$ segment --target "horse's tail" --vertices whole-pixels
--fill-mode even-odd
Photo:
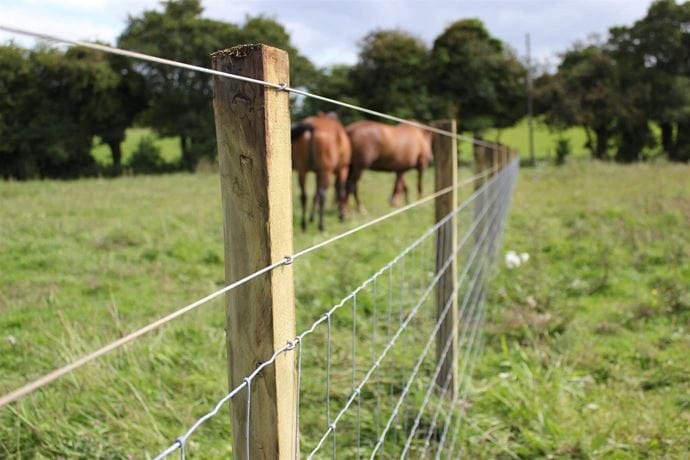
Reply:
[[[308,136],[307,139],[309,143],[308,145],[308,149],[307,170],[316,169],[316,161],[314,149],[314,131],[315,129],[313,124],[306,122],[300,122],[292,125],[291,130],[292,143],[304,136]]]
[[[291,128],[291,135],[292,143],[298,139],[307,132],[312,133],[313,135],[314,127],[311,123],[303,122],[294,123]]]

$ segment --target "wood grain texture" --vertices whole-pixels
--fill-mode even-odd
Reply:
[[[216,76],[213,80],[215,117],[221,182],[224,223],[226,281],[231,282],[293,254],[290,122],[288,93],[253,84]],[[295,324],[293,268],[287,264],[228,293],[226,299],[228,366],[230,388],[237,387],[260,363],[269,359],[276,350],[295,337]],[[292,458],[295,451],[295,412],[296,406],[294,352],[290,351],[279,356],[274,365],[267,366],[251,384],[250,439],[250,459]],[[212,60],[213,69],[272,82],[289,84],[288,56],[284,51],[263,45],[244,45],[213,53]],[[233,440],[233,458],[246,458],[246,391],[242,391],[232,402]]]
[[[447,394],[451,399],[457,394],[459,381],[457,373],[458,343],[457,337],[458,309],[457,297],[454,297],[437,333],[436,342],[436,362],[442,366],[437,378],[437,387],[447,389]],[[455,216],[437,230],[436,239],[436,273],[440,270],[449,257],[453,259],[439,280],[436,289],[436,313],[438,319],[455,290],[457,281],[457,258],[453,256],[458,246],[457,223]],[[457,187],[458,178],[458,161],[457,138],[439,135],[433,135],[432,146],[435,164],[435,190],[440,191],[450,186]],[[453,188],[452,192],[439,196],[434,204],[436,223],[458,207],[457,188]],[[457,132],[457,120],[434,121],[433,127],[452,132],[455,136]],[[444,359],[442,355],[450,337],[451,344]]]

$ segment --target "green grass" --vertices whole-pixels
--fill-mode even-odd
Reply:
[[[625,167],[581,161],[562,169],[541,168],[523,172],[506,232],[505,248],[530,253],[530,262],[515,270],[502,269],[493,284],[492,313],[487,329],[488,344],[478,369],[467,430],[463,430],[464,446],[473,457],[654,458],[688,458],[690,442],[690,361],[686,358],[690,343],[688,332],[690,316],[690,239],[686,236],[690,220],[690,185],[687,166],[639,164]]]
[[[688,347],[690,186],[687,167],[667,164],[622,166],[573,161],[565,168],[540,167],[522,171],[505,235],[505,248],[529,252],[530,262],[515,270],[499,267],[492,284],[486,346],[478,365],[459,439],[468,457],[682,457],[688,454]],[[222,240],[219,183],[217,175],[180,175],[58,182],[0,183],[0,392],[5,392],[223,285]],[[126,347],[81,369],[0,412],[0,458],[143,457],[164,449],[227,391],[223,304],[219,299]],[[422,206],[295,262],[298,329],[304,328],[431,226],[433,209]],[[371,362],[371,336],[376,331],[375,351],[384,348],[388,302],[393,318],[428,284],[434,249],[429,240],[382,279],[362,292],[357,301],[357,379],[361,378]],[[376,433],[375,394],[386,409],[393,403],[431,325],[435,307],[430,298],[363,395],[361,421],[365,453],[372,447]],[[326,328],[320,327],[304,343],[301,418],[304,453],[313,447],[326,426],[324,400]],[[387,199],[393,180],[389,175],[366,173],[361,189],[369,215],[354,215],[341,224],[329,206],[325,234],[296,232],[295,246],[300,249],[389,210]],[[332,318],[332,413],[337,413],[351,392],[352,303]],[[229,416],[223,410],[191,436],[187,453],[193,458],[220,458],[230,453]],[[353,455],[354,411],[349,411],[338,428],[338,453],[343,459]],[[386,440],[389,457],[400,447],[403,429],[415,414],[409,407]],[[409,399],[419,405],[433,364],[431,355]],[[421,427],[427,430],[431,417],[428,410]],[[472,214],[469,208],[461,220],[466,226]],[[384,423],[391,411],[384,409],[379,416]],[[330,440],[321,452],[330,456]],[[426,176],[426,191],[434,178]]]
[[[575,157],[589,157],[590,153],[585,146],[586,142],[586,137],[584,129],[580,128],[570,128],[560,133],[549,128],[540,118],[536,118],[533,123],[533,134],[535,158],[538,160],[553,160],[555,157],[556,143],[559,138],[563,138],[569,140],[571,149],[571,155]],[[520,152],[523,159],[528,159],[529,155],[529,134],[528,121],[524,119],[514,126],[500,131],[490,130],[485,134],[485,138],[491,140],[498,140],[502,143],[516,149]]]

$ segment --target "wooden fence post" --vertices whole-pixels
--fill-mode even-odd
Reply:
[[[457,208],[458,161],[457,138],[437,134],[433,136],[432,144],[435,166],[435,190],[439,191],[452,186],[452,191],[435,198],[435,218],[437,223]],[[436,337],[436,362],[442,367],[436,381],[439,388],[447,388],[447,396],[453,398],[457,395],[459,381],[457,373],[458,345],[457,331],[458,313],[457,294],[453,299],[445,317],[442,321]],[[451,257],[451,262],[439,280],[436,289],[436,313],[438,319],[457,287],[457,259],[455,255],[458,245],[457,220],[455,215],[437,230],[436,239],[436,274]],[[457,120],[434,121],[433,126],[457,134]],[[444,359],[443,352],[451,335],[451,343]]]
[[[482,173],[486,170],[488,166],[486,163],[487,156],[486,158],[487,147],[479,143],[473,145],[474,169],[474,174],[478,175]],[[478,190],[486,181],[486,177],[482,177],[474,180],[474,191]],[[479,142],[484,142],[480,137],[476,137]]]
[[[231,282],[293,254],[290,118],[288,93],[271,88],[218,76],[213,76],[214,108],[221,182],[224,225],[226,282]],[[258,364],[269,359],[276,350],[295,337],[294,291],[292,265],[284,265],[229,292],[226,297],[228,366],[230,389],[240,385],[255,369]],[[250,422],[246,426],[248,391],[242,391],[232,400],[233,458],[292,458],[295,451],[296,380],[293,351],[279,356],[273,365],[267,366],[251,383]],[[288,83],[289,68],[287,52],[263,45],[241,45],[212,54],[212,69],[277,83]],[[246,452],[246,431],[250,432],[249,453]]]

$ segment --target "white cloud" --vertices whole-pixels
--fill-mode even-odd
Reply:
[[[93,21],[87,17],[66,15],[57,18],[52,10],[44,9],[32,9],[16,7],[4,7],[2,16],[1,23],[19,28],[62,37],[70,39],[82,39],[106,41],[112,43],[121,30],[122,25],[116,21],[110,22]],[[0,32],[0,43],[12,39],[21,44],[31,45],[34,39],[24,36]]]

